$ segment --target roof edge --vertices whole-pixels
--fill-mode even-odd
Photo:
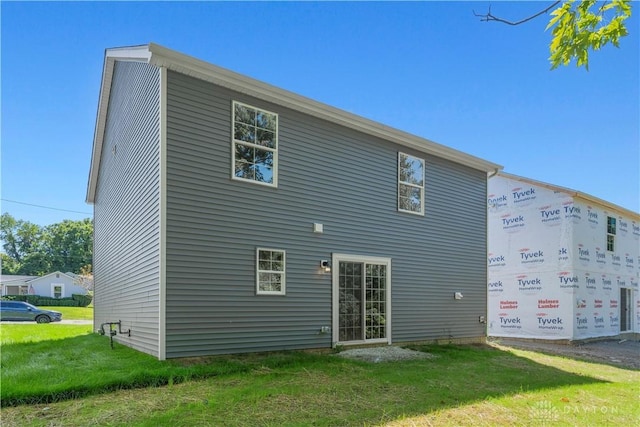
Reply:
[[[106,49],[93,144],[92,155],[86,198],[86,203],[94,203],[98,172],[102,149],[114,65],[115,61],[134,61],[145,62],[198,78],[247,95],[329,121],[430,155],[448,160],[492,175],[503,169],[503,166],[435,142],[337,108],[218,66],[185,54],[172,50],[154,43],[146,45]]]
[[[573,197],[577,197],[593,203],[596,203],[602,205],[611,210],[624,215],[629,216],[633,219],[640,221],[640,213],[639,213],[605,200],[577,190],[552,184],[517,175],[508,173],[501,171],[497,175],[505,178],[512,179],[528,183],[549,189],[555,191],[560,191],[569,194]]]
[[[149,47],[151,54],[150,63],[211,82],[220,86],[311,115],[343,126],[409,147],[428,154],[468,166],[488,173],[492,173],[503,168],[502,166],[435,142],[397,129],[329,105],[241,74],[196,58],[150,42]]]
[[[70,279],[75,280],[75,278],[67,274],[60,271],[55,271],[41,276],[37,276],[32,279],[26,281],[26,283],[32,282],[37,280],[45,278],[53,275],[56,274],[64,275]]]
[[[113,73],[114,64],[116,60],[145,62],[149,62],[151,54],[147,45],[113,48],[105,50],[102,76],[96,118],[90,168],[87,187],[86,200],[87,203],[93,203],[95,199],[95,192],[97,184],[97,176],[101,157],[105,127]]]

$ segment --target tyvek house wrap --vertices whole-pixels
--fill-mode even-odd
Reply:
[[[640,273],[640,227],[634,220],[563,191],[557,191],[530,183],[497,175],[488,181],[488,336],[571,340],[619,335],[621,329],[621,288],[631,288],[631,300],[627,331],[640,332],[640,302],[638,280]],[[615,251],[607,251],[607,216],[616,219]]]

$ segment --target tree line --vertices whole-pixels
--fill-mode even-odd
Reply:
[[[93,224],[91,219],[87,218],[79,221],[67,220],[47,226],[41,226],[27,221],[16,219],[7,213],[3,213],[0,218],[0,238],[4,252],[0,254],[2,262],[2,273],[13,275],[41,275],[56,271],[69,272],[85,275],[91,274],[92,268],[93,234]]]

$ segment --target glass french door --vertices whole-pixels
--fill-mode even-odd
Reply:
[[[620,332],[626,332],[631,330],[632,308],[631,288],[620,288]]]
[[[390,259],[357,258],[355,259],[338,259],[333,265],[338,268],[334,276],[334,299],[337,304],[337,315],[333,317],[337,322],[337,331],[334,327],[334,340],[339,343],[389,341],[390,335]]]

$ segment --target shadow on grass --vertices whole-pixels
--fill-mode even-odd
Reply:
[[[114,350],[110,346],[108,337],[93,333],[70,338],[33,342],[3,344],[1,359],[1,406],[5,407],[26,404],[49,403],[117,390],[160,386],[170,384],[175,384],[189,380],[247,371],[251,369],[251,365],[222,360],[214,365],[199,365],[185,367],[174,361],[159,361],[154,357],[114,342]]]
[[[574,385],[583,385],[609,382],[596,378],[572,373],[550,366],[538,363],[530,359],[487,345],[478,345],[437,345],[413,346],[409,348],[429,353],[438,357],[430,361],[431,368],[426,375],[415,373],[415,379],[426,378],[435,386],[443,390],[442,397],[431,410],[484,399],[488,397],[494,397]]]
[[[556,356],[578,361],[610,366],[615,368],[636,371],[640,371],[640,341],[634,340],[627,340],[623,341],[615,340],[604,340],[584,343],[556,344],[528,342],[522,342],[515,340],[507,340],[493,339],[492,343],[503,347],[535,352],[551,356]]]
[[[572,374],[489,346],[421,346],[412,348],[438,356],[427,360],[371,364],[343,359],[334,355],[291,351],[270,353],[211,357],[183,360],[161,361],[117,343],[113,351],[109,346],[109,338],[93,334],[53,341],[4,345],[2,351],[2,407],[55,402],[118,390],[164,386],[192,380],[239,375],[247,384],[249,393],[255,388],[261,392],[274,386],[273,396],[286,392],[277,388],[277,381],[260,384],[255,382],[259,376],[299,373],[300,389],[294,397],[305,403],[309,411],[317,403],[318,417],[324,417],[326,401],[345,401],[355,394],[358,398],[346,405],[344,414],[334,413],[335,418],[362,422],[368,416],[354,411],[360,402],[364,403],[363,411],[374,411],[373,420],[378,409],[390,416],[404,416],[434,411],[491,397],[550,388],[606,382],[591,377]]]
[[[575,374],[538,363],[530,359],[487,346],[418,346],[413,348],[435,355],[430,359],[375,363],[345,359],[334,355],[321,355],[306,360],[301,364],[270,370],[260,369],[245,375],[187,384],[179,390],[189,402],[199,402],[188,406],[188,412],[178,398],[171,403],[179,409],[160,409],[143,420],[148,424],[185,426],[192,425],[197,420],[206,419],[213,425],[382,425],[387,422],[422,416],[491,399],[539,392],[543,395],[556,388],[602,384],[611,384],[608,381]],[[288,358],[291,353],[280,353],[275,357]],[[212,407],[206,402],[216,402]]]

